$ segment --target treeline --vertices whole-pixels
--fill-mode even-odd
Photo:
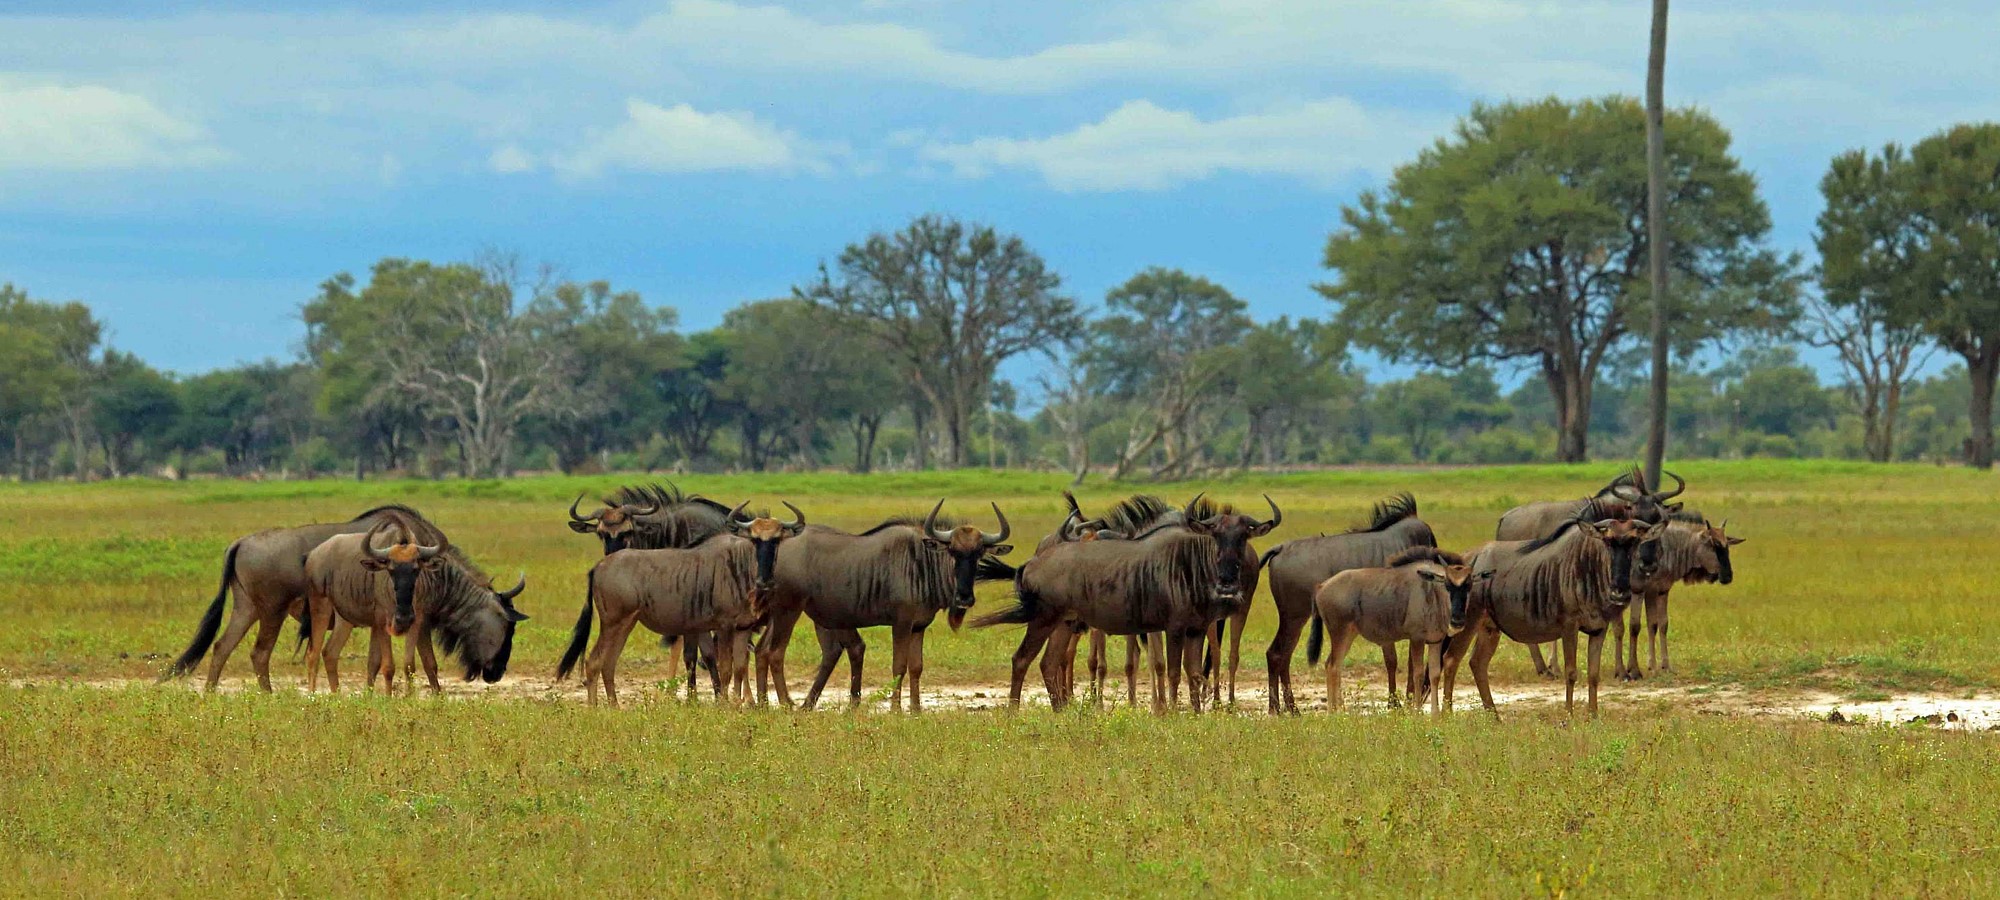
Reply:
[[[740,305],[711,331],[681,331],[675,315],[605,281],[578,281],[500,254],[455,264],[385,258],[363,278],[337,274],[301,307],[307,335],[301,356],[177,379],[102,343],[103,327],[82,304],[43,302],[12,286],[0,289],[0,448],[20,480],[148,474],[307,477],[393,473],[493,477],[528,470],[1033,467],[1161,479],[1229,469],[1358,463],[1494,463],[1632,456],[1643,439],[1646,367],[1637,335],[1647,315],[1643,114],[1634,101],[1613,99],[1477,105],[1456,130],[1347,209],[1326,247],[1328,319],[1255,322],[1228,287],[1174,268],[1142,270],[1087,310],[1022,238],[935,215],[852,244],[786,297]],[[1674,456],[1810,456],[1990,463],[1992,394],[2000,351],[2000,125],[1958,126],[1913,146],[1837,157],[1824,180],[1816,265],[1768,249],[1769,214],[1714,119],[1690,109],[1668,117],[1670,318],[1679,354],[1668,405]],[[1423,367],[1410,378],[1373,380],[1353,360],[1354,348]],[[1845,376],[1830,386],[1798,358],[1801,344],[1830,348]],[[1912,379],[1934,351],[1963,360],[1931,379]],[[1504,392],[1495,368],[1517,366],[1535,377]],[[1041,373],[1016,385],[1002,371]]]

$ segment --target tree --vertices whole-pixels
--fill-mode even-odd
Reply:
[[[984,406],[997,367],[1008,358],[1077,337],[1084,325],[1073,300],[1059,294],[1060,279],[1019,237],[935,215],[920,217],[895,234],[878,233],[845,249],[837,262],[838,278],[822,263],[817,281],[794,289],[795,296],[871,322],[870,337],[899,363],[900,374],[920,392],[949,441],[951,467],[966,465],[972,414]]]
[[[1921,141],[1907,151],[1892,143],[1874,157],[1857,149],[1836,157],[1820,186],[1828,204],[1819,219],[1816,239],[1822,258],[1822,284],[1832,301],[1879,304],[1885,326],[1915,328],[1965,361],[1970,385],[1966,463],[1988,469],[1994,460],[1993,403],[1996,376],[2000,376],[2000,124],[1957,125]]]
[[[1233,394],[1228,382],[1237,372],[1238,346],[1253,327],[1244,302],[1213,281],[1175,269],[1149,268],[1107,293],[1105,315],[1091,325],[1091,339],[1082,362],[1101,374],[1115,397],[1133,405],[1135,416],[1112,477],[1123,479],[1157,447],[1164,446],[1166,459],[1154,468],[1154,477],[1184,473],[1209,441],[1195,430],[1203,412],[1220,408]]]
[[[1785,344],[1769,348],[1747,350],[1717,372],[1730,382],[1723,396],[1743,426],[1765,434],[1799,437],[1814,425],[1830,423],[1834,413],[1834,403],[1820,383],[1814,370],[1802,364],[1795,349]]]
[[[476,264],[440,265],[392,258],[375,265],[368,286],[358,293],[330,292],[307,306],[304,318],[323,354],[359,356],[358,369],[380,379],[379,387],[402,392],[430,415],[450,422],[466,476],[478,478],[503,474],[516,429],[526,417],[554,409],[573,379],[573,359],[554,335],[570,325],[554,295],[560,284],[546,268],[530,276],[511,258],[490,255]]]
[[[561,345],[562,354],[574,363],[573,380],[561,402],[551,405],[533,419],[535,434],[552,446],[560,470],[571,472],[593,454],[605,451],[617,443],[639,444],[649,437],[660,417],[659,402],[651,384],[654,374],[677,363],[682,339],[673,331],[678,316],[672,308],[649,308],[635,291],[613,291],[608,282],[562,283],[552,293],[553,340]]]
[[[1238,460],[1238,471],[1248,470],[1256,453],[1262,449],[1267,465],[1275,460],[1282,431],[1339,396],[1359,394],[1356,376],[1349,370],[1345,342],[1334,330],[1307,319],[1295,323],[1283,317],[1252,329],[1242,340],[1235,379],[1236,401],[1245,416],[1245,433]]]
[[[81,302],[53,303],[33,300],[11,284],[0,284],[0,321],[40,335],[43,344],[55,357],[49,380],[54,389],[53,400],[63,422],[70,442],[74,477],[80,482],[87,478],[91,388],[94,371],[94,357],[102,335],[102,325]]]
[[[720,329],[689,335],[680,348],[677,358],[653,374],[652,385],[665,410],[661,425],[665,437],[686,464],[699,465],[710,459],[715,434],[732,419],[735,409],[724,395],[724,383],[733,351],[733,334]]]
[[[165,443],[159,439],[171,431],[180,416],[179,394],[172,380],[146,364],[135,355],[107,349],[102,360],[91,403],[92,423],[104,452],[107,474],[114,478],[123,476],[128,465],[139,462],[133,455],[134,444],[144,439],[156,450]]]
[[[27,326],[0,319],[0,430],[11,447],[14,466],[20,479],[29,480],[33,472],[28,442],[38,420],[46,417],[56,410],[65,375],[53,345],[45,336]],[[0,301],[7,295],[0,293]]]
[[[1822,272],[1822,293],[1808,299],[1804,336],[1810,345],[1834,350],[1848,378],[1841,387],[1862,417],[1864,451],[1871,461],[1888,462],[1896,459],[1896,431],[1903,396],[1915,373],[1929,360],[1928,339],[1918,326],[1895,323],[1884,300],[1861,292],[1844,293],[1837,299],[1829,291]]]
[[[1666,448],[1669,380],[1668,359],[1670,342],[1667,329],[1668,279],[1667,265],[1669,241],[1665,220],[1664,103],[1663,88],[1669,0],[1653,0],[1646,95],[1648,268],[1651,303],[1651,372],[1645,472],[1648,484],[1660,485]]]
[[[1627,97],[1569,103],[1553,99],[1530,103],[1478,104],[1453,132],[1397,171],[1386,194],[1368,192],[1342,212],[1343,226],[1329,238],[1324,261],[1337,277],[1318,289],[1340,307],[1335,321],[1361,344],[1395,359],[1453,368],[1481,359],[1530,363],[1538,369],[1554,402],[1560,460],[1585,459],[1593,386],[1606,355],[1626,344],[1649,293],[1639,271],[1646,258],[1646,171],[1641,146],[1644,110]],[[1761,246],[1770,220],[1751,177],[1729,153],[1729,134],[1708,114],[1692,109],[1670,113],[1666,121],[1668,264],[1685,289],[1668,298],[1674,344],[1682,353],[1716,337],[1786,325],[1796,311],[1795,263]]]

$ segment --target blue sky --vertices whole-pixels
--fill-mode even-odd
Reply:
[[[391,254],[453,260],[492,246],[558,264],[572,277],[606,280],[678,309],[685,327],[710,327],[730,304],[783,294],[848,242],[931,210],[991,222],[1040,249],[1086,303],[1146,265],[1174,265],[1215,278],[1247,300],[1258,317],[1321,315],[1319,252],[1341,206],[1441,132],[1476,99],[1641,92],[1647,4],[1422,0],[1394,2],[1173,0],[1077,3],[887,0],[777,4],[707,0],[582,5],[515,2],[283,4],[62,2],[14,2],[0,19],[0,276],[43,298],[87,301],[111,326],[113,343],[181,373],[294,352],[301,333],[295,311],[324,278]],[[1762,181],[1781,247],[1808,250],[1818,177],[1835,151],[1917,139],[1951,122],[1998,118],[2000,8],[1990,3],[1683,2],[1673,9],[1668,102],[1705,106],[1735,132],[1737,152]]]

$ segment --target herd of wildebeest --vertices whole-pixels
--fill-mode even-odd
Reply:
[[[1467,654],[1485,708],[1494,709],[1487,669],[1502,636],[1530,645],[1538,672],[1566,679],[1565,707],[1574,708],[1579,634],[1587,636],[1588,706],[1595,715],[1604,636],[1615,637],[1614,675],[1639,679],[1638,641],[1644,615],[1648,668],[1669,669],[1667,597],[1675,583],[1730,583],[1733,536],[1676,500],[1687,482],[1665,491],[1634,470],[1582,499],[1528,504],[1503,514],[1494,539],[1462,554],[1441,548],[1408,492],[1377,503],[1368,522],[1348,531],[1289,540],[1260,554],[1253,544],[1281,525],[1282,513],[1267,495],[1268,519],[1199,495],[1181,506],[1137,494],[1092,517],[1065,491],[1068,515],[1019,567],[1004,562],[1012,527],[995,503],[996,532],[943,517],[943,500],[926,515],[892,518],[857,534],[811,523],[788,501],[788,521],[658,485],[622,488],[588,515],[569,505],[569,528],[600,539],[604,555],[589,572],[582,611],[555,674],[566,679],[579,662],[593,704],[600,686],[615,706],[617,662],[632,631],[643,623],[684,659],[690,693],[703,667],[718,698],[744,703],[754,657],[759,705],[774,691],[791,707],[785,655],[802,614],[811,618],[820,646],[819,664],[803,706],[812,709],[843,655],[850,662],[849,703],[860,704],[864,628],[892,628],[892,706],[921,710],[925,634],[941,611],[954,631],[966,620],[978,582],[1011,581],[1013,603],[972,621],[973,627],[1025,626],[1012,662],[1010,701],[1018,706],[1028,668],[1038,658],[1049,700],[1058,710],[1074,700],[1076,652],[1087,634],[1092,695],[1104,702],[1107,635],[1125,636],[1127,702],[1136,706],[1139,659],[1150,660],[1152,708],[1177,705],[1184,676],[1191,707],[1234,701],[1241,636],[1259,581],[1268,581],[1279,624],[1266,656],[1269,711],[1297,713],[1290,666],[1301,634],[1309,627],[1308,661],[1325,659],[1329,707],[1341,707],[1340,664],[1356,636],[1381,646],[1391,702],[1399,701],[1397,644],[1409,643],[1406,691],[1416,703],[1449,709],[1457,665]],[[368,682],[394,683],[392,637],[404,637],[404,675],[413,684],[419,654],[433,691],[439,689],[435,647],[457,657],[467,680],[500,681],[508,667],[525,581],[501,591],[437,526],[410,507],[388,504],[343,522],[262,531],[234,541],[225,552],[221,583],[192,640],[165,677],[185,675],[209,655],[209,689],[252,624],[259,625],[251,659],[261,688],[270,689],[269,659],[288,619],[296,619],[306,651],[308,691],[317,689],[319,665],[336,692],[340,651],[354,627],[369,629]],[[1560,666],[1543,662],[1542,643],[1562,646]],[[237,599],[225,629],[222,613],[232,587]],[[588,646],[594,618],[601,621],[596,645]]]

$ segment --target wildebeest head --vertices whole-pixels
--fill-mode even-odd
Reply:
[[[525,573],[521,573],[515,587],[504,591],[496,590],[492,584],[484,583],[450,608],[441,611],[445,621],[439,623],[443,649],[448,653],[455,652],[464,665],[467,681],[476,676],[488,684],[500,682],[508,667],[517,625],[529,617],[515,609],[513,602],[525,589]]]
[[[1611,587],[1608,606],[1618,610],[1629,604],[1634,576],[1634,561],[1643,546],[1650,544],[1656,548],[1670,523],[1665,519],[1651,523],[1636,519],[1607,519],[1594,522],[1579,519],[1578,526],[1586,535],[1604,542],[1611,559]],[[1643,579],[1650,573],[1642,572],[1638,576]]]
[[[956,631],[962,623],[965,613],[974,603],[973,590],[978,561],[985,556],[1002,556],[1012,551],[1013,546],[1003,543],[1011,534],[1011,526],[996,502],[992,507],[1000,526],[998,534],[983,533],[975,526],[966,523],[947,530],[936,528],[936,521],[944,502],[942,498],[923,522],[921,531],[926,541],[943,549],[953,562],[954,596],[948,616],[949,625]]]
[[[416,544],[406,530],[395,543],[385,547],[377,545],[377,536],[391,524],[383,521],[370,529],[363,541],[364,555],[360,563],[368,571],[388,573],[394,593],[395,611],[391,626],[393,634],[401,635],[408,629],[414,618],[414,593],[417,580],[421,574],[437,570],[443,545],[427,546]]]
[[[660,508],[657,501],[647,504],[606,502],[600,509],[588,516],[580,515],[577,508],[584,495],[580,493],[569,509],[569,528],[579,533],[594,533],[601,539],[606,555],[627,548],[636,527],[635,518],[656,513]]]
[[[1660,521],[1681,510],[1684,504],[1667,502],[1683,493],[1688,484],[1679,475],[1665,470],[1664,475],[1675,480],[1677,487],[1670,491],[1658,491],[1648,488],[1643,471],[1635,469],[1630,473],[1619,476],[1599,496],[1607,494],[1631,504],[1631,517],[1649,523]]]
[[[780,501],[792,512],[795,522],[787,524],[767,515],[749,516],[744,514],[747,500],[732,510],[728,518],[728,527],[733,534],[752,542],[755,556],[755,585],[762,590],[768,590],[773,586],[776,554],[779,543],[785,539],[799,534],[807,524],[801,511],[788,501]]]
[[[1730,548],[1743,542],[1744,538],[1726,535],[1726,518],[1721,524],[1712,524],[1704,519],[1695,541],[1693,564],[1683,580],[1689,583],[1717,583],[1728,586],[1733,580],[1733,571],[1730,554]]]
[[[1461,554],[1427,546],[1412,547],[1391,560],[1391,566],[1415,564],[1418,577],[1427,583],[1441,587],[1446,592],[1449,608],[1449,623],[1451,631],[1455,633],[1465,627],[1470,593],[1476,585],[1493,577],[1493,569],[1475,573]]]
[[[1273,514],[1269,520],[1262,521],[1226,508],[1205,518],[1197,518],[1197,512],[1202,497],[1199,493],[1183,510],[1185,526],[1191,531],[1211,537],[1216,547],[1215,578],[1214,592],[1218,600],[1233,601],[1242,594],[1242,566],[1248,541],[1267,534],[1282,522],[1282,513],[1268,495],[1263,495]]]

